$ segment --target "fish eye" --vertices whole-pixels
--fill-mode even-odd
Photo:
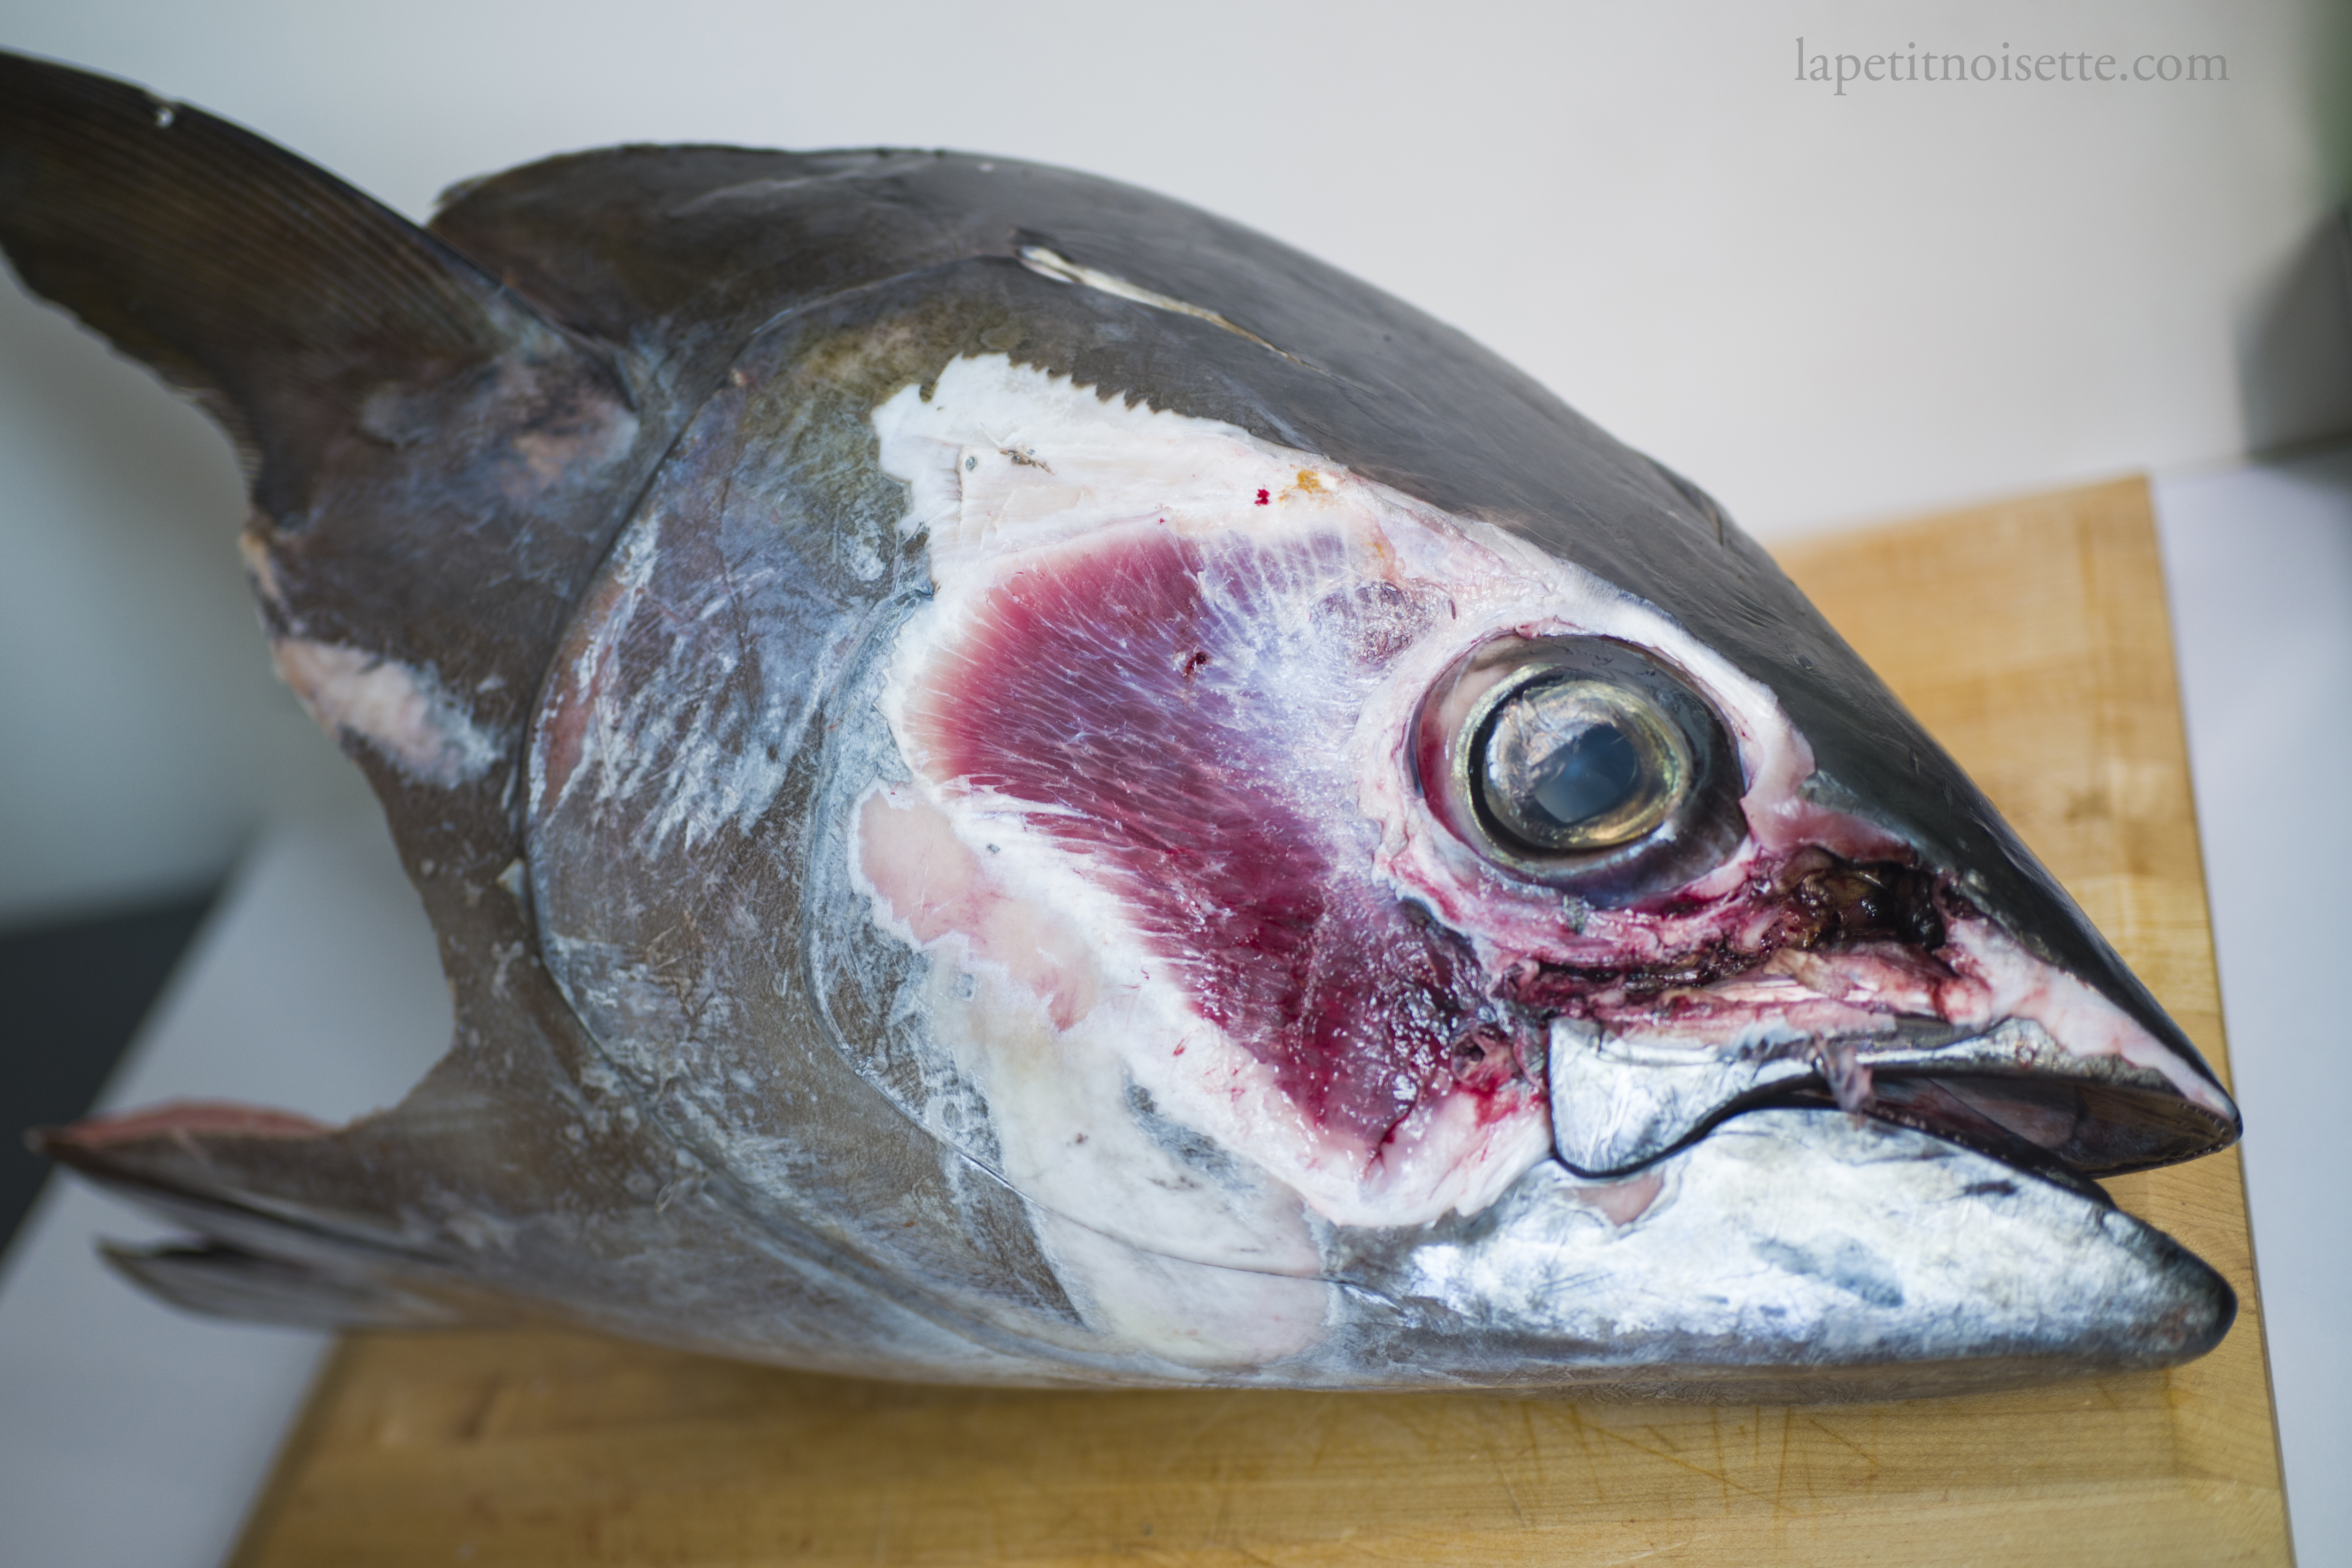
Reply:
[[[1457,835],[1499,868],[1608,906],[1632,902],[1685,882],[1720,863],[1745,835],[1738,758],[1714,710],[1681,677],[1637,647],[1600,638],[1505,639],[1475,652],[1443,682],[1423,710],[1421,754],[1424,794]]]
[[[1661,825],[1693,782],[1689,746],[1671,720],[1633,690],[1595,680],[1569,678],[1520,685],[1494,708],[1471,746],[1476,804],[1492,825],[1529,852],[1538,854],[1607,849],[1638,839]]]

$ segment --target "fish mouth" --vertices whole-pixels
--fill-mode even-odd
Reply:
[[[1591,1179],[1620,1179],[1695,1142],[1731,1118],[1761,1110],[1832,1108],[1928,1134],[2063,1185],[2097,1192],[2095,1181],[2192,1158],[2229,1145],[2239,1134],[2238,1118],[2189,1098],[2163,1073],[2116,1056],[2083,1056],[2067,1050],[2036,1022],[2011,1018],[1980,1031],[1906,1019],[1889,1033],[1780,1044],[1733,1055],[1561,1017],[1551,1026],[1549,1060],[1556,1155],[1573,1173]]]
[[[2179,1363],[2212,1350],[2235,1321],[2236,1296],[2228,1280],[2178,1242],[2116,1205],[2096,1179],[2195,1156],[2236,1137],[2234,1106],[2119,1055],[2078,1054],[2035,1021],[2010,1017],[1979,1028],[1910,1017],[1872,1035],[1795,1038],[1739,1053],[1566,1017],[1550,1025],[1555,1150],[1489,1223],[1464,1280],[1433,1279],[1440,1298],[1525,1327],[1531,1351],[1584,1331],[1578,1301],[1530,1294],[1521,1279],[1587,1280],[1622,1319],[1655,1318],[1684,1394],[1713,1398],[1737,1386],[1760,1398],[1869,1399],[1948,1394]],[[1685,1363],[1727,1380],[1701,1394]],[[1575,1229],[1579,1207],[1602,1216]]]

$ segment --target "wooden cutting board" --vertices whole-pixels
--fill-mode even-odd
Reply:
[[[350,1336],[329,1362],[234,1560],[242,1568],[285,1564],[1255,1563],[1756,1563],[2210,1564],[2288,1562],[2285,1516],[2240,1163],[2235,1152],[2109,1184],[2121,1205],[2175,1235],[2231,1279],[2242,1307],[2221,1348],[2188,1367],[2002,1394],[1868,1406],[1686,1408],[1479,1397],[1215,1392],[1022,1393],[898,1385],[758,1369],[576,1334],[543,1331]],[[2137,479],[1790,547],[1787,569],[1990,793],[2228,1079],[2165,601],[2147,486]]]

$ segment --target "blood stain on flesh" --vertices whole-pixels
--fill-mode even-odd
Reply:
[[[1302,798],[1296,749],[1323,724],[1311,692],[1335,676],[1297,668],[1285,648],[1265,646],[1266,604],[1337,565],[1338,542],[1285,546],[1293,555],[1197,541],[1146,527],[1002,581],[984,595],[954,651],[956,669],[916,716],[935,780],[1023,805],[1029,826],[1076,857],[1127,908],[1148,949],[1171,964],[1194,1010],[1274,1071],[1276,1087],[1316,1125],[1377,1147],[1418,1103],[1447,1094],[1490,1096],[1508,1082],[1517,1056],[1496,1025],[1482,971],[1467,942],[1371,877],[1370,854],[1345,838],[1343,802]],[[1324,656],[1349,662],[1370,639],[1319,636]]]

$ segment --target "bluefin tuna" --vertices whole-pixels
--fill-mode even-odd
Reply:
[[[184,1226],[185,1244],[112,1255],[131,1279],[188,1308],[292,1323],[404,1326],[550,1319],[734,1356],[850,1373],[981,1383],[1530,1389],[1717,1399],[1885,1397],[2182,1362],[2219,1342],[2235,1302],[2212,1269],[2106,1199],[2096,1180],[2223,1147],[2240,1117],[2199,1053],[1945,752],[1714,501],[1454,330],[1286,246],[1171,200],[1053,167],[947,153],[633,146],[560,157],[456,187],[423,228],[241,128],[128,85],[13,56],[0,66],[0,239],[22,279],[218,417],[251,478],[244,551],[278,670],[373,783],[442,946],[457,1021],[449,1054],[399,1107],[338,1127],[247,1105],[177,1103],[39,1133],[49,1155]]]

